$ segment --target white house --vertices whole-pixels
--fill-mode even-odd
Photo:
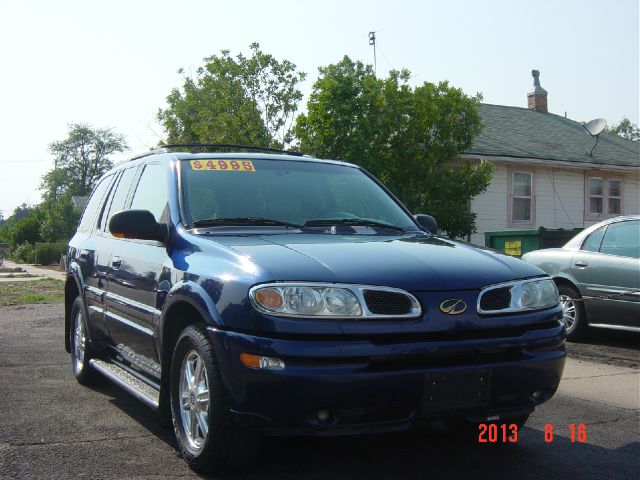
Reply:
[[[479,232],[471,236],[471,242],[484,245],[484,232],[491,231],[548,228],[582,228],[609,217],[620,215],[640,214],[640,142],[627,140],[607,133],[600,134],[598,141],[588,133],[584,124],[547,112],[547,92],[539,85],[539,71],[533,70],[534,90],[528,94],[528,108],[483,104],[479,107],[484,129],[463,158],[478,161],[492,161],[494,165],[493,179],[485,192],[473,199],[470,209],[477,214],[476,225]]]

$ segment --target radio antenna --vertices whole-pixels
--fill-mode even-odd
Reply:
[[[370,31],[369,34],[369,45],[373,45],[374,57],[374,76],[377,76],[377,68],[376,47],[376,40],[375,31]]]

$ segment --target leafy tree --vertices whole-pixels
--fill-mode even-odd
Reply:
[[[439,227],[453,237],[465,236],[475,231],[475,214],[469,211],[469,200],[485,190],[491,179],[492,163],[473,164],[460,159],[460,154],[469,148],[481,128],[478,106],[481,100],[481,95],[471,97],[443,82],[436,84],[426,82],[415,88],[408,86],[409,70],[392,71],[386,79],[376,79],[371,65],[355,62],[345,56],[339,63],[320,68],[320,77],[315,83],[307,107],[307,113],[299,116],[296,125],[296,134],[300,140],[302,150],[318,156],[344,160],[363,166],[383,181],[412,211],[430,213],[438,219]]]
[[[118,152],[123,152],[128,148],[124,137],[114,132],[110,129],[96,129],[86,124],[70,124],[68,137],[64,140],[51,143],[49,149],[56,161],[56,168],[50,171],[43,176],[42,188],[45,192],[45,199],[56,199],[67,191],[72,195],[88,195],[97,181],[112,165],[109,155]]]
[[[46,201],[40,206],[43,210],[43,217],[39,229],[40,236],[43,242],[67,242],[73,235],[77,227],[81,211],[74,207],[69,191],[60,198],[55,201]]]
[[[624,117],[619,123],[607,128],[606,131],[611,134],[616,135],[629,140],[636,141],[640,141],[640,130],[638,126],[630,121],[628,118]]]
[[[12,248],[25,243],[33,244],[42,240],[40,233],[40,226],[44,217],[44,212],[40,207],[36,207],[31,210],[27,216],[15,222],[11,227],[9,231],[9,242]]]
[[[0,227],[0,240],[9,243],[13,249],[20,245],[27,243],[32,245],[36,242],[67,242],[75,232],[81,212],[74,207],[71,198],[71,193],[67,192],[57,199],[53,200],[45,200],[40,204],[32,208],[24,204],[16,208],[13,215]]]
[[[250,58],[240,54],[233,58],[228,50],[223,50],[220,55],[214,55],[204,59],[204,65],[198,68],[194,79],[186,76],[183,69],[178,71],[185,77],[182,89],[174,88],[167,98],[168,108],[159,110],[157,117],[168,133],[167,142],[172,143],[230,143],[251,145],[284,147],[292,141],[292,125],[302,94],[298,87],[307,74],[296,70],[296,65],[287,60],[279,61],[272,56],[261,51],[258,42],[250,45],[252,53]]]
[[[27,217],[33,209],[29,204],[24,203],[15,208],[13,213],[11,217],[7,221],[9,224]]]
[[[24,203],[15,208],[11,215],[0,223],[0,241],[8,242],[14,245],[12,238],[12,230],[14,226],[29,217],[34,208]],[[17,228],[21,229],[29,230],[28,226],[24,225]],[[22,234],[18,234],[20,237]]]

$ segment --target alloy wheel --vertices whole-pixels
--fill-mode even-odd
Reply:
[[[74,341],[74,369],[76,373],[81,372],[84,366],[86,343],[86,332],[84,319],[81,309],[77,313],[75,320]]]
[[[575,326],[576,322],[577,310],[577,306],[574,300],[570,297],[566,295],[560,295],[561,304],[563,315],[563,321],[568,332],[572,331]]]
[[[179,391],[180,411],[182,426],[188,443],[191,449],[198,452],[203,448],[209,434],[209,387],[206,369],[202,358],[195,350],[191,350],[185,355],[180,372]]]

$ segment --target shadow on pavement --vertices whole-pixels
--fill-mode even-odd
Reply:
[[[632,349],[640,352],[640,333],[599,328],[590,328],[584,339],[582,339],[570,342],[576,344],[600,345],[621,348]]]
[[[247,472],[201,478],[256,479],[328,479],[332,480],[362,478],[415,479],[435,478],[439,479],[498,478],[539,479],[542,475],[545,480],[575,478],[600,480],[603,472],[609,472],[613,478],[640,478],[640,442],[634,442],[617,449],[609,449],[587,443],[574,443],[564,436],[557,435],[551,443],[545,443],[543,431],[526,427],[519,432],[518,442],[513,444],[478,444],[476,438],[463,437],[449,430],[440,423],[432,423],[406,432],[350,437],[267,437],[254,468]],[[112,404],[175,450],[176,444],[171,430],[161,427],[157,416],[153,411],[117,387],[105,383],[92,388],[109,397]]]

